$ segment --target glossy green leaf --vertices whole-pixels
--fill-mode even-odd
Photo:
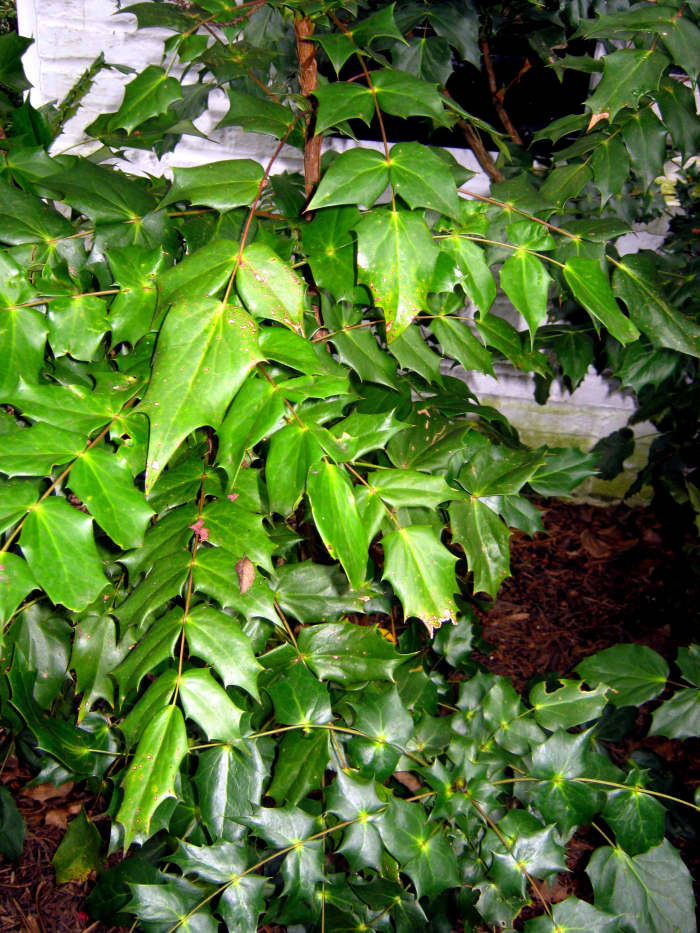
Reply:
[[[356,626],[346,621],[302,628],[298,638],[299,649],[308,667],[322,680],[335,681],[345,686],[369,680],[393,680],[396,670],[405,660],[406,656],[398,653],[395,647],[374,628]]]
[[[585,479],[595,473],[597,461],[596,455],[587,454],[575,448],[547,449],[544,463],[529,481],[531,487],[539,494],[545,496],[566,496],[571,494],[581,483]]]
[[[396,52],[392,52],[392,61],[399,70],[420,78],[429,83],[445,85],[452,72],[452,67],[448,41],[438,36],[416,36],[408,39],[407,45],[401,45]]]
[[[532,344],[537,328],[545,321],[547,314],[547,294],[552,280],[541,262],[530,253],[519,249],[506,260],[500,271],[500,283],[503,290],[516,308],[526,320],[529,328]]]
[[[154,680],[131,709],[126,717],[120,722],[119,727],[126,740],[127,746],[131,748],[137,744],[147,725],[152,719],[154,715],[166,707],[173,697],[177,680],[177,670],[173,668],[168,668]]]
[[[341,362],[351,367],[364,381],[375,382],[391,387],[396,386],[397,376],[396,362],[380,349],[375,336],[371,329],[363,324],[361,313],[342,304],[324,309],[324,319],[331,332],[330,339],[336,348]]]
[[[253,243],[244,250],[236,279],[238,292],[247,308],[254,316],[272,319],[299,330],[303,314],[304,284],[297,274],[280,260],[279,256],[269,247],[261,243]]]
[[[5,552],[0,555],[0,625],[7,623],[28,594],[38,585],[28,563],[20,556],[11,552]]]
[[[605,56],[603,76],[594,93],[585,104],[595,114],[607,113],[611,122],[623,107],[637,107],[641,99],[658,88],[661,76],[669,63],[668,58],[659,51],[645,49],[620,49]]]
[[[373,492],[390,505],[397,508],[409,506],[417,506],[436,507],[440,504],[460,497],[460,493],[449,486],[441,476],[428,474],[409,469],[403,470],[382,469],[367,474],[366,481]]]
[[[691,738],[700,734],[700,689],[692,688],[686,688],[680,690],[669,699],[664,701],[659,708],[654,711],[651,727],[649,731],[649,735],[661,735],[677,739]]]
[[[563,272],[565,279],[575,297],[596,321],[600,321],[613,336],[624,345],[638,338],[639,332],[632,322],[624,316],[616,302],[607,278],[597,260],[583,257],[573,257],[566,262]]]
[[[16,650],[20,650],[29,670],[37,673],[33,691],[34,698],[42,708],[49,708],[63,687],[67,673],[68,661],[70,654],[71,630],[66,620],[57,615],[47,615],[30,611],[22,613],[15,622],[11,637]]]
[[[593,689],[587,690],[581,681],[562,680],[559,686],[549,691],[547,682],[538,683],[530,692],[529,700],[534,710],[534,716],[539,725],[552,731],[562,728],[566,729],[589,721],[600,716],[607,701],[608,688],[604,683]]]
[[[547,177],[541,189],[542,196],[552,203],[562,207],[568,200],[578,197],[581,192],[592,176],[591,170],[585,162],[580,162],[554,168]]]
[[[460,472],[459,483],[474,497],[485,497],[517,494],[544,463],[544,457],[541,451],[534,452],[508,449],[500,446],[489,445],[481,448]]]
[[[37,746],[53,756],[72,773],[79,774],[90,774],[93,770],[93,758],[91,751],[93,739],[87,732],[51,714],[44,713],[33,698],[32,691],[35,675],[27,670],[27,661],[20,650],[15,650],[12,666],[8,675],[8,679],[12,694],[11,703],[24,719],[37,740]]]
[[[237,560],[236,556],[225,550],[219,548],[203,549],[199,548],[193,566],[193,578],[195,590],[205,593],[213,598],[224,608],[231,608],[248,619],[263,618],[278,624],[279,618],[274,609],[273,595],[267,582],[257,573],[251,587],[242,595],[236,568]]]
[[[596,187],[600,190],[603,204],[621,191],[629,172],[629,155],[620,134],[611,134],[596,147],[591,159],[591,166]]]
[[[593,886],[596,906],[622,916],[622,923],[636,933],[674,933],[695,930],[694,905],[691,878],[677,850],[665,839],[661,844],[640,855],[631,856],[619,848],[601,847],[594,852],[586,869]]]
[[[310,792],[321,788],[325,772],[329,759],[329,733],[325,730],[288,731],[283,737],[279,747],[279,753],[272,780],[267,792],[280,806],[285,803],[296,804]]]
[[[70,882],[84,882],[92,872],[99,871],[101,864],[100,852],[102,847],[102,839],[94,823],[86,816],[85,811],[81,808],[79,815],[71,821],[52,859],[52,864],[56,874],[56,883],[63,884]]]
[[[83,450],[85,446],[84,438],[79,434],[51,426],[47,424],[40,423],[28,428],[19,428],[3,435],[0,447],[0,470],[10,476],[43,476],[49,473],[54,466],[64,464],[78,456]]]
[[[170,267],[159,274],[157,280],[160,306],[187,300],[191,303],[192,297],[201,298],[214,295],[226,285],[235,269],[236,261],[239,249],[239,244],[226,239],[213,239],[195,252],[185,257],[179,264]]]
[[[273,704],[277,721],[285,725],[299,725],[322,724],[330,722],[332,717],[329,689],[313,675],[300,659],[288,667],[269,689]]]
[[[302,228],[302,242],[316,283],[319,287],[327,289],[338,299],[349,297],[354,285],[354,241],[351,234],[360,216],[355,206],[349,206],[330,208],[317,212],[311,223],[304,224]]]
[[[466,371],[474,370],[493,375],[493,371],[491,354],[474,336],[467,323],[458,318],[446,316],[437,318],[430,322],[431,329],[439,341],[444,353],[452,357],[460,363]]]
[[[693,81],[697,81],[700,70],[700,28],[686,15],[679,15],[673,7],[668,7],[668,14],[659,30],[664,43],[674,62],[682,68]]]
[[[70,506],[66,500],[57,496],[52,496],[35,506],[27,516],[19,541],[24,555],[34,577],[55,603],[62,603],[69,609],[80,611],[93,602],[107,584],[92,533],[92,519]]]
[[[391,582],[403,605],[405,618],[418,617],[426,626],[430,634],[444,622],[455,623],[457,611],[453,596],[456,586],[454,566],[456,559],[441,543],[433,527],[415,525],[396,530],[383,538],[385,557],[384,578]]]
[[[516,785],[516,796],[530,795],[545,821],[557,823],[564,836],[568,836],[573,828],[580,824],[587,824],[595,814],[602,809],[605,798],[601,790],[593,784],[578,782],[575,778],[595,774],[596,762],[591,750],[590,731],[575,735],[559,730],[543,743],[538,745],[533,752],[530,776],[537,778],[538,782],[523,789],[524,785]]]
[[[207,299],[191,302],[182,302],[171,309],[162,328],[157,345],[150,384],[139,409],[148,415],[150,426],[148,461],[146,475],[146,493],[150,492],[161,472],[186,436],[196,428],[206,424],[218,426],[226,407],[249,371],[261,359],[257,343],[257,328],[250,316],[240,308]]]
[[[166,264],[166,255],[161,249],[149,250],[139,246],[121,247],[109,249],[108,256],[109,263],[115,282],[120,285],[120,291],[110,306],[109,316],[112,344],[128,340],[133,346],[149,331],[155,312],[157,297],[155,280]]]
[[[229,933],[244,933],[257,928],[260,915],[265,910],[265,899],[264,894],[268,883],[267,879],[255,874],[249,874],[233,880],[223,892],[218,902],[217,909],[223,918]]]
[[[238,559],[245,557],[268,570],[272,570],[271,556],[274,549],[274,545],[263,525],[262,516],[249,511],[236,501],[231,501],[226,498],[210,502],[204,509],[201,516],[200,537],[215,546],[224,548]]]
[[[461,284],[470,299],[484,315],[488,312],[496,296],[496,284],[490,269],[487,263],[482,249],[468,238],[454,234],[441,239],[441,248],[447,252],[454,262],[461,275]]]
[[[318,101],[318,108],[316,116],[315,131],[317,135],[331,127],[338,126],[346,120],[355,119],[362,119],[368,126],[375,111],[373,95],[368,87],[358,84],[340,81],[322,85],[315,90],[314,95]]]
[[[146,190],[142,181],[117,173],[86,159],[63,156],[61,168],[46,180],[51,188],[55,188],[65,202],[96,223],[108,223],[134,221],[155,209],[155,200]]]
[[[49,331],[48,337],[54,354],[60,356],[68,353],[77,359],[89,361],[93,358],[105,333],[109,329],[105,300],[90,296],[78,296],[71,298],[59,298],[52,301],[47,315]]]
[[[194,205],[208,206],[220,211],[224,211],[241,206],[249,206],[255,198],[263,175],[263,170],[260,164],[249,159],[236,159],[216,162],[211,164],[186,168],[173,167],[173,183],[168,193],[159,206],[162,207],[180,201],[187,201]]]
[[[129,765],[122,784],[124,796],[116,818],[124,828],[123,849],[127,850],[132,841],[148,837],[151,820],[159,804],[164,800],[175,795],[174,783],[182,760],[188,751],[187,737],[184,719],[178,707],[169,706],[155,714],[147,725]]]
[[[408,742],[413,730],[413,720],[403,704],[396,688],[392,686],[381,693],[372,693],[361,695],[350,703],[357,712],[352,724],[363,736],[353,736],[348,743],[348,753],[350,762],[359,769],[362,777],[371,777],[380,782],[385,781],[395,769],[402,751]]]
[[[334,424],[331,430],[339,445],[343,450],[347,460],[353,460],[357,459],[369,451],[383,448],[390,438],[406,427],[405,423],[397,420],[392,412],[377,414],[365,414],[354,410],[349,416]],[[356,495],[359,487],[355,487]]]
[[[266,480],[270,498],[270,510],[287,516],[295,509],[305,489],[307,476],[310,467],[322,459],[323,449],[312,433],[304,426],[299,426],[295,420],[273,435],[268,454],[266,472]]]
[[[345,470],[324,460],[310,467],[307,482],[307,490],[315,524],[331,557],[340,561],[353,588],[360,588],[365,580],[367,561],[365,546],[365,533],[355,501],[352,484]]]
[[[527,933],[554,933],[558,930],[565,930],[571,933],[617,933],[619,928],[617,915],[602,911],[590,904],[572,896],[552,906],[552,917],[542,916],[527,921],[524,928]]]
[[[158,876],[159,883],[150,884],[134,882],[128,884],[132,899],[125,905],[132,914],[149,926],[166,929],[175,925],[179,927],[184,919],[188,933],[217,933],[218,921],[214,919],[208,907],[200,904],[203,889],[182,878],[170,875],[164,884],[162,876]]]
[[[334,813],[343,821],[358,820],[345,828],[342,843],[339,849],[345,856],[353,870],[368,867],[381,871],[382,843],[376,827],[377,817],[385,808],[376,791],[374,778],[364,779],[349,771],[339,771],[334,782],[326,791],[326,805],[328,810]]]
[[[335,565],[330,567],[306,561],[298,564],[290,564],[279,566],[276,571],[277,581],[274,587],[275,597],[284,612],[303,622],[320,622],[343,613],[357,611],[363,606],[360,597],[348,590],[347,580],[344,573]]]
[[[145,677],[163,661],[173,656],[174,646],[182,630],[182,610],[175,609],[166,614],[153,623],[146,633],[131,649],[114,673],[120,689],[120,696],[122,700],[133,690],[137,690]]]
[[[643,252],[638,254],[625,256],[616,266],[613,278],[613,285],[617,294],[625,303],[632,320],[650,339],[655,345],[670,348],[696,357],[700,357],[700,330],[697,324],[671,305],[659,278],[655,262],[650,254]]]
[[[322,375],[328,371],[324,366],[323,358],[316,353],[311,342],[293,331],[283,327],[271,326],[260,327],[259,336],[260,349],[269,360],[274,360],[308,375]]]
[[[474,323],[477,331],[486,345],[494,348],[500,352],[520,369],[527,371],[533,371],[545,376],[550,375],[550,369],[545,356],[541,353],[529,351],[524,348],[522,336],[509,322],[493,314],[476,317]]]
[[[372,206],[376,200],[385,190],[389,182],[389,170],[385,156],[372,149],[353,148],[341,154],[324,174],[307,210],[312,211],[321,208],[348,204]]]
[[[70,668],[76,672],[76,693],[83,693],[77,721],[81,721],[99,699],[105,700],[110,706],[114,706],[114,683],[110,676],[125,655],[127,647],[123,640],[117,644],[114,622],[111,617],[93,614],[81,618],[76,627],[70,663]]]
[[[449,511],[453,539],[463,546],[469,568],[474,575],[474,592],[485,592],[494,597],[504,579],[510,575],[509,544],[510,531],[496,513],[477,499],[466,501],[458,501],[450,504]]]
[[[256,661],[249,638],[244,634],[235,618],[206,606],[197,606],[185,619],[185,632],[190,652],[210,663],[220,676],[225,686],[235,685],[243,688],[255,698],[259,700],[257,678],[262,666]]]
[[[389,168],[389,177],[395,192],[413,209],[421,207],[429,208],[451,217],[458,217],[459,206],[456,188],[451,172],[445,162],[429,148],[416,142],[407,142],[394,145],[390,151]]]
[[[123,625],[138,624],[141,629],[150,617],[171,599],[179,594],[185,581],[190,565],[191,555],[187,549],[176,546],[172,549],[168,548],[157,554],[157,558],[149,569],[147,574],[119,605],[114,609],[114,613]]]
[[[122,548],[139,547],[142,543],[145,530],[154,513],[141,492],[135,488],[129,467],[116,455],[108,453],[106,449],[97,447],[87,451],[77,460],[70,474],[69,483],[71,489],[80,499],[104,531]]]
[[[424,813],[419,804],[394,799],[378,824],[383,843],[400,863],[402,869],[413,881],[418,896],[435,895],[457,883],[457,859],[446,838],[438,832],[431,833],[426,825]]]
[[[259,376],[250,376],[246,380],[234,399],[217,433],[218,441],[217,462],[226,472],[229,478],[229,482],[234,484],[245,457],[246,451],[254,447],[257,443],[284,423],[283,417],[286,410],[282,396],[271,383]]]
[[[88,390],[84,387],[75,385],[61,386],[55,384],[41,385],[28,384],[21,376],[15,389],[6,396],[7,400],[19,409],[25,417],[46,423],[62,429],[86,435],[107,424],[118,414],[122,404],[128,400],[128,395],[133,391],[116,384],[110,393]]]
[[[373,76],[373,83],[380,108],[386,113],[405,118],[419,116],[426,116],[439,123],[445,122],[445,114],[442,99],[435,85],[423,80],[397,70],[382,69]]]
[[[292,110],[273,101],[256,97],[229,86],[228,92],[229,108],[225,116],[216,127],[239,126],[251,132],[267,134],[280,138],[285,137],[294,121],[294,115]]]
[[[589,685],[604,684],[611,688],[608,700],[618,707],[640,704],[656,697],[663,689],[669,674],[669,668],[664,659],[653,650],[643,645],[630,644],[612,646],[587,658],[576,667],[576,671]]]
[[[124,129],[128,134],[136,127],[150,118],[164,113],[171,104],[182,97],[180,83],[176,78],[168,76],[164,69],[150,64],[132,81],[125,88],[124,98],[120,107],[110,120],[110,129]]]
[[[242,818],[241,822],[250,827],[254,833],[276,848],[281,849],[292,849],[285,856],[280,870],[285,883],[283,893],[287,893],[293,890],[308,899],[312,894],[315,885],[323,880],[321,843],[317,841],[306,841],[318,830],[316,822],[312,817],[297,807],[287,806],[275,808],[260,807],[255,810],[252,816]]]
[[[656,177],[663,174],[663,169],[666,152],[667,129],[650,108],[644,108],[637,112],[623,125],[623,137],[628,150],[632,167],[642,179],[644,190],[648,189]]]
[[[257,743],[241,741],[235,748],[227,745],[206,749],[199,755],[197,772],[194,779],[197,789],[204,824],[215,838],[236,839],[240,837],[241,827],[232,822],[236,817],[249,814],[260,803],[263,787],[267,777],[268,769],[260,754]]]
[[[366,214],[357,226],[358,246],[357,262],[359,279],[369,287],[376,304],[383,309],[389,343],[396,338],[426,306],[428,286],[437,257],[438,250],[424,221],[411,213],[391,210]],[[383,270],[381,276],[376,275],[379,269]]]
[[[634,856],[647,851],[663,841],[665,829],[666,811],[659,799],[643,791],[644,783],[640,779],[640,772],[632,771],[625,781],[629,788],[610,791],[602,815],[615,834],[617,843],[629,855]]]
[[[429,348],[418,325],[409,325],[391,344],[390,351],[397,360],[401,368],[419,374],[426,382],[441,385],[442,379],[440,366],[442,359]]]
[[[198,724],[209,741],[219,740],[233,744],[241,738],[240,721],[243,711],[233,703],[224,689],[220,686],[206,669],[191,669],[184,672],[180,680],[179,695],[185,716]]]

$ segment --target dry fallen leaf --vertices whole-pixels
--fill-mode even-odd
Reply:
[[[21,795],[28,797],[33,800],[42,803],[48,800],[58,798],[65,798],[72,790],[74,786],[74,782],[68,782],[57,787],[50,783],[47,783],[24,788],[20,791]]]
[[[236,562],[235,569],[238,577],[239,587],[241,595],[245,594],[249,590],[253,584],[255,576],[255,569],[253,564],[247,556],[245,556]]]
[[[63,830],[67,830],[68,821],[71,817],[76,815],[81,809],[81,802],[74,802],[64,807],[58,807],[47,810],[44,819],[45,824],[56,827]]]

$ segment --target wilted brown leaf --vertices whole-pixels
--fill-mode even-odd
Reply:
[[[47,783],[24,788],[20,791],[21,795],[27,797],[40,803],[46,802],[48,800],[59,798],[64,798],[70,794],[74,786],[74,782],[68,782],[57,787],[50,783]]]
[[[253,564],[247,556],[245,556],[236,562],[235,568],[238,578],[240,593],[245,594],[253,584],[255,576],[255,569]]]

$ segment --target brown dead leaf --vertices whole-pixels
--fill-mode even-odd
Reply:
[[[80,801],[69,804],[64,807],[57,807],[47,810],[44,819],[45,824],[56,827],[63,830],[67,830],[68,819],[80,812],[82,805]]]
[[[610,557],[612,551],[608,544],[595,535],[587,529],[584,529],[580,535],[581,542],[585,550],[595,559],[604,559]]]
[[[409,771],[395,771],[392,776],[400,783],[413,793],[416,793],[422,786],[421,782]]]
[[[590,132],[600,120],[609,119],[609,112],[600,112],[592,115],[586,130],[586,132]]]
[[[253,584],[255,576],[255,569],[253,564],[247,556],[238,560],[235,566],[235,569],[238,577],[239,587],[241,595],[245,594],[249,590]]]
[[[72,790],[74,786],[74,782],[68,782],[57,787],[50,783],[47,783],[24,788],[20,791],[21,795],[28,797],[36,802],[43,803],[49,800],[59,798],[65,798]]]

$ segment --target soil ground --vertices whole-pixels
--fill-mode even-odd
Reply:
[[[521,691],[532,677],[545,671],[570,672],[581,659],[620,641],[649,645],[666,657],[672,667],[679,646],[698,640],[700,577],[691,573],[687,550],[694,540],[650,509],[631,509],[621,505],[606,508],[558,502],[540,502],[546,533],[531,539],[517,532],[512,538],[512,577],[504,583],[494,607],[482,614],[484,646],[473,656],[492,672],[507,675]],[[22,860],[17,867],[0,859],[0,931],[13,933],[114,933],[111,929],[90,920],[82,905],[93,881],[56,885],[51,860],[68,822],[83,806],[106,832],[107,820],[100,820],[101,805],[76,785],[27,787],[31,772],[10,758],[0,779],[14,793],[28,829]],[[653,752],[670,775],[674,793],[689,800],[700,780],[700,739],[681,742],[644,736],[656,701],[641,707],[631,731],[619,742],[608,745],[613,758],[622,763],[634,752]],[[577,833],[568,846],[570,874],[562,874],[544,896],[557,902],[572,893],[590,900],[591,891],[583,870],[591,850],[600,843],[589,829]],[[686,817],[673,813],[673,843],[678,846],[696,881],[700,880],[700,848]],[[518,919],[517,926],[542,909],[534,905]]]

